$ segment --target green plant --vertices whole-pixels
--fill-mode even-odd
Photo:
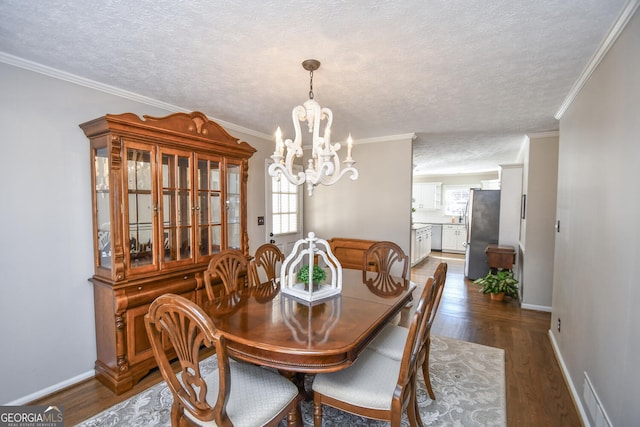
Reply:
[[[323,282],[326,278],[326,273],[320,266],[314,265],[313,267],[312,280],[314,284],[319,284]],[[297,275],[297,279],[306,285],[308,285],[309,281],[309,265],[305,265],[300,268]]]
[[[514,278],[512,270],[502,270],[494,272],[490,270],[486,276],[477,279],[472,283],[479,285],[481,293],[487,294],[491,293],[496,294],[504,292],[506,296],[510,296],[518,299],[519,295],[517,286],[518,280]]]

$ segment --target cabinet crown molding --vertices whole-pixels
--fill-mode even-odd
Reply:
[[[176,113],[161,117],[145,115],[141,118],[134,113],[112,114],[107,114],[103,117],[84,123],[80,125],[88,138],[110,130],[117,130],[129,133],[134,127],[136,135],[145,135],[156,138],[162,134],[174,138],[187,138],[190,144],[200,142],[204,148],[212,144],[221,145],[249,155],[257,151],[247,143],[232,136],[219,124],[211,120],[202,112],[195,111],[190,113]]]

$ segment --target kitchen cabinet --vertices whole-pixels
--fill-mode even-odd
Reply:
[[[418,210],[435,210],[440,209],[441,203],[441,190],[442,184],[438,182],[430,182],[426,183],[413,183],[413,195],[412,193],[413,200],[412,207]]]
[[[131,113],[104,116],[79,125],[90,140],[92,204],[94,247],[94,273],[93,277],[97,357],[95,365],[96,377],[118,395],[129,389],[156,365],[144,325],[144,317],[152,301],[162,294],[171,293],[181,295],[199,304],[206,300],[203,273],[213,255],[226,248],[238,249],[248,256],[248,243],[246,209],[248,160],[256,150],[250,145],[231,136],[219,125],[197,111],[191,114],[179,113],[159,118],[146,116],[142,119]]]
[[[432,229],[431,225],[426,225],[412,229],[411,254],[411,267],[419,263],[430,255],[431,251],[431,237]]]
[[[463,224],[444,224],[442,230],[442,251],[445,252],[466,253],[466,226]]]

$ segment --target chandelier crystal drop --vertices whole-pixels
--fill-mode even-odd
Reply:
[[[280,127],[276,130],[275,141],[275,151],[271,157],[274,162],[268,168],[270,176],[280,179],[283,174],[293,185],[300,185],[306,182],[307,190],[309,196],[313,195],[313,189],[318,185],[334,185],[344,174],[351,173],[350,179],[355,181],[358,177],[358,170],[352,165],[356,164],[351,155],[353,142],[350,134],[347,140],[347,156],[343,162],[345,167],[341,168],[340,160],[337,153],[341,147],[340,143],[331,144],[331,128],[333,117],[332,111],[328,108],[320,106],[318,102],[314,100],[313,87],[313,72],[319,68],[320,62],[313,59],[302,61],[303,68],[310,72],[310,83],[309,98],[304,104],[293,107],[292,116],[295,132],[295,140],[287,139],[283,141]],[[312,152],[304,172],[294,172],[294,159],[303,156],[301,128],[299,122],[307,122],[309,132],[312,136]],[[320,136],[321,122],[326,120],[323,136]]]

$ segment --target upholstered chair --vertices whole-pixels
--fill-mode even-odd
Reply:
[[[298,387],[277,373],[254,365],[239,362],[229,359],[224,336],[215,327],[212,321],[201,308],[191,301],[178,295],[166,294],[157,298],[151,305],[148,313],[145,317],[145,323],[152,349],[160,370],[173,396],[171,412],[172,426],[196,425],[207,426],[277,426],[281,420],[288,416],[288,425],[297,425],[298,417],[297,404],[299,397]],[[214,350],[215,354],[205,362],[199,360],[202,347]],[[175,351],[180,371],[174,372],[168,351]],[[214,366],[205,368],[209,361]]]
[[[366,417],[390,422],[392,427],[400,427],[403,411],[407,411],[408,418],[411,426],[416,426],[419,421],[416,396],[416,374],[418,367],[417,359],[419,355],[420,345],[427,328],[426,313],[435,292],[434,279],[429,278],[421,295],[410,325],[404,346],[401,360],[392,359],[372,350],[366,349],[360,354],[352,366],[340,371],[315,375],[312,386],[314,394],[314,427],[322,427],[322,405],[326,405]]]
[[[419,357],[419,363],[421,363],[425,385],[431,399],[435,400],[435,394],[432,388],[429,371],[430,335],[431,326],[436,316],[446,280],[447,268],[447,263],[441,262],[436,269],[434,274],[435,294],[433,299],[427,309],[427,320],[428,328],[421,345]],[[401,360],[403,353],[403,347],[409,332],[407,328],[392,324],[388,324],[383,329],[372,341],[367,348],[374,351],[396,360]]]
[[[223,284],[224,289],[222,294],[228,294],[238,290],[241,287],[246,286],[249,267],[249,262],[247,258],[241,251],[232,249],[226,249],[214,255],[211,259],[207,268],[204,273],[205,288],[209,299],[214,300],[217,296],[213,285],[211,281],[212,276],[218,276]]]
[[[268,243],[259,246],[250,264],[250,286],[256,286],[262,283],[270,282],[275,283],[279,278],[279,268],[284,260],[284,255],[276,245]]]

